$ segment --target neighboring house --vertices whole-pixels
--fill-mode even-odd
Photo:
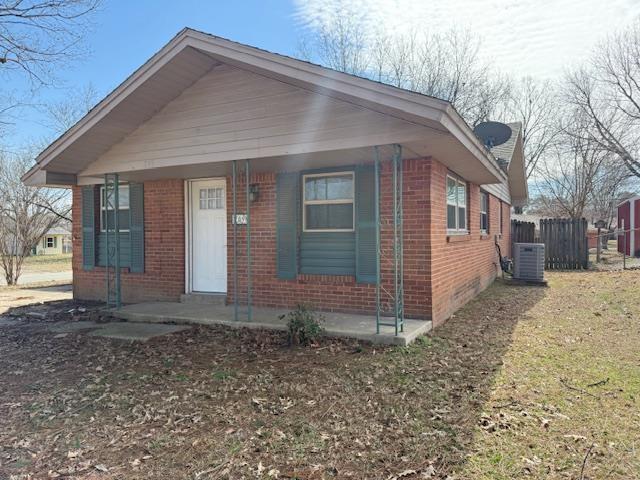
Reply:
[[[45,234],[35,247],[35,255],[46,255],[70,253],[72,248],[71,233],[70,231],[62,227],[54,227]]]
[[[404,262],[404,305],[406,317],[432,320],[437,325],[492,282],[500,270],[494,242],[498,241],[504,254],[510,254],[510,206],[526,204],[527,196],[520,128],[513,129],[498,161],[448,102],[339,72],[186,28],[36,158],[38,163],[22,178],[27,184],[73,187],[74,297],[84,299],[105,299],[105,245],[114,215],[105,208],[102,185],[106,174],[120,174],[119,215],[123,302],[178,301],[182,295],[197,292],[224,294],[227,302],[247,302],[248,254],[250,250],[252,305],[289,308],[304,302],[319,310],[374,314],[376,285],[379,280],[385,292],[393,292],[395,270],[391,258],[394,219],[402,218]],[[375,217],[375,146],[380,154],[380,218]],[[404,178],[395,197],[391,158],[400,153]],[[239,173],[234,207],[232,172],[235,165]],[[381,248],[380,272],[377,276],[377,244]],[[248,183],[244,177],[245,161],[251,170]],[[234,220],[238,234],[234,251]],[[393,214],[393,199],[401,202]],[[380,244],[375,240],[380,225]]]

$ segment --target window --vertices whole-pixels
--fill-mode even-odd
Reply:
[[[303,176],[303,231],[333,232],[354,230],[354,172],[336,172],[323,174],[311,174]]]
[[[54,248],[55,246],[55,238],[53,237],[46,237],[46,248]]]
[[[224,188],[219,187],[217,188],[203,188],[199,190],[199,206],[200,210],[213,209],[224,209]]]
[[[120,232],[128,232],[130,223],[129,208],[129,185],[119,185],[118,193],[119,195],[118,201],[119,205],[118,214],[118,226]],[[113,203],[116,199],[110,199],[110,204],[107,210],[105,189],[103,185],[100,190],[100,226],[102,232],[107,231],[107,224],[110,230],[114,228],[114,208]]]
[[[466,182],[451,176],[447,176],[447,230],[451,233],[467,233],[467,189]]]
[[[480,191],[480,227],[481,233],[488,233],[489,229],[489,197],[488,192]]]

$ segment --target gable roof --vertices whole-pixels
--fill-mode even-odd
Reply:
[[[496,159],[500,159],[504,160],[508,163],[510,163],[514,154],[518,138],[522,129],[522,124],[519,122],[515,122],[506,124],[511,130],[511,136],[507,141],[489,149]]]
[[[71,232],[67,229],[63,227],[59,226],[51,228],[47,231],[45,235],[71,235]]]
[[[508,177],[508,182],[511,195],[512,205],[517,206],[525,206],[528,202],[528,190],[525,161],[524,157],[522,124],[519,121],[505,124],[511,129],[510,138],[505,142],[491,148],[491,152],[507,173]]]
[[[156,113],[165,105],[217,65],[224,63],[329,96],[427,128],[434,133],[453,137],[481,169],[478,180],[482,183],[504,182],[507,178],[495,159],[451,105],[446,101],[337,71],[186,28],[181,31],[166,45],[93,108],[77,123],[39,154],[33,168],[22,177],[28,184],[74,185],[78,173]]]

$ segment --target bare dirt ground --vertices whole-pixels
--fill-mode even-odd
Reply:
[[[46,282],[43,286],[23,287],[0,287],[0,315],[15,307],[33,304],[40,304],[53,301],[68,300],[72,299],[72,289],[71,285],[47,285]]]
[[[51,314],[42,319],[23,316],[30,307],[9,310],[15,325],[0,327],[0,478],[165,479],[347,478],[362,479],[510,479],[514,478],[621,479],[640,478],[640,322],[640,272],[551,273],[549,288],[494,285],[428,336],[408,348],[381,348],[355,342],[326,339],[314,348],[287,348],[282,334],[200,327],[136,344],[73,333],[56,334],[46,329],[52,322],[96,316],[90,304],[83,313],[70,300],[50,304]]]

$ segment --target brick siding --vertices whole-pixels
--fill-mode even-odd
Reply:
[[[294,280],[282,280],[277,278],[276,263],[276,204],[275,173],[252,175],[250,182],[259,186],[259,200],[251,205],[252,287],[252,304],[273,307],[292,307],[299,303],[305,303],[319,310],[370,313],[375,312],[375,285],[356,283],[355,276],[300,275]],[[430,309],[428,248],[426,195],[429,180],[425,162],[421,160],[405,161],[404,189],[405,273],[405,307],[407,315],[418,318],[428,318]],[[382,285],[389,291],[393,291],[393,265],[391,257],[392,235],[392,188],[390,163],[383,163],[381,170],[381,243],[385,255],[381,262]],[[238,294],[239,303],[246,302],[247,283],[246,268],[246,226],[238,225],[238,271],[239,275]],[[228,301],[233,303],[233,255],[231,249],[228,256]],[[228,215],[228,245],[233,246],[233,226]],[[244,195],[238,195],[238,212],[245,212]],[[227,205],[232,205],[231,184],[229,180]],[[382,295],[383,305],[388,309],[390,304],[388,296]],[[244,186],[244,177],[240,176],[237,183]]]
[[[491,283],[500,271],[499,261],[495,246],[496,235],[500,244],[502,256],[510,256],[510,206],[504,202],[502,209],[503,223],[503,232],[500,231],[500,199],[489,195],[489,232],[484,236],[480,231],[480,186],[469,183],[468,218],[469,235],[448,237],[446,227],[446,177],[448,170],[444,165],[434,160],[430,162],[430,175],[429,210],[431,214],[430,221],[430,243],[432,270],[433,274],[431,279],[433,304],[431,315],[434,325],[440,324],[454,312]]]
[[[122,268],[121,275],[123,301],[127,303],[135,303],[147,301],[177,301],[184,290],[184,261],[185,257],[184,242],[184,180],[164,180],[144,182],[145,269],[145,273],[132,273]],[[106,295],[105,269],[99,266],[91,270],[84,270],[82,264],[82,252],[81,187],[73,187],[73,259],[74,297],[81,299],[104,300]],[[96,221],[99,217],[99,196],[96,194]]]
[[[490,195],[489,234],[481,236],[479,221],[479,187],[469,183],[468,222],[471,234],[462,237],[448,237],[446,231],[446,167],[433,158],[408,160],[404,162],[404,244],[405,311],[408,317],[430,319],[439,325],[458,308],[491,283],[500,269],[494,242],[500,228],[500,200]],[[353,276],[300,275],[294,280],[279,280],[276,273],[276,173],[258,173],[251,176],[250,183],[259,185],[259,199],[251,205],[252,303],[257,306],[290,307],[302,302],[324,311],[340,311],[372,314],[375,308],[375,285],[357,283]],[[161,300],[175,302],[184,291],[184,225],[184,180],[146,181],[144,189],[145,239],[145,273],[131,273],[123,270],[122,281],[123,302],[133,302]],[[74,289],[74,297],[85,299],[105,299],[105,271],[99,267],[89,271],[82,269],[81,187],[75,187],[73,193]],[[391,258],[392,234],[392,189],[390,163],[383,163],[381,176],[382,264],[382,285],[390,292],[393,288],[393,266]],[[238,299],[241,304],[246,302],[247,283],[246,268],[246,225],[238,225]],[[230,177],[227,183],[228,302],[233,303],[233,226],[231,222],[232,189]],[[504,230],[499,239],[503,255],[509,255],[510,207],[506,203],[502,209]],[[238,179],[237,212],[245,212],[244,180],[241,174]],[[388,297],[382,293],[383,306],[390,308]]]

